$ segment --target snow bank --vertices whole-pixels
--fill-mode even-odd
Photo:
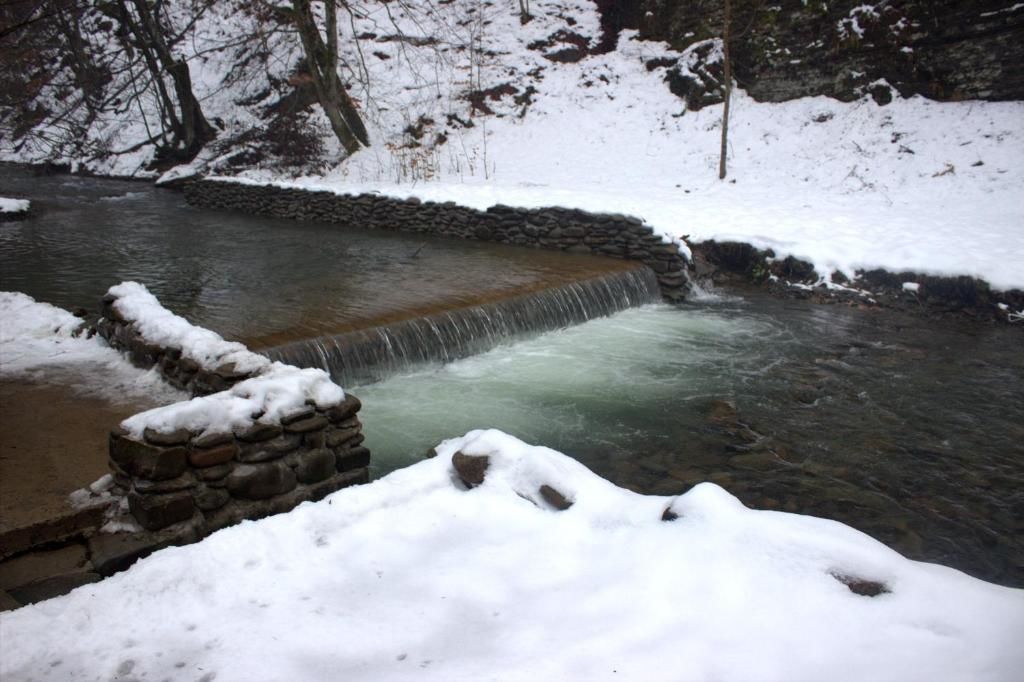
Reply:
[[[0,213],[22,213],[27,212],[30,208],[30,202],[26,200],[15,199],[0,197]]]
[[[238,383],[228,390],[178,403],[156,408],[134,415],[122,422],[120,426],[139,439],[147,427],[163,433],[185,428],[195,433],[228,433],[253,426],[256,422],[279,423],[282,418],[301,411],[308,401],[323,409],[336,405],[345,399],[344,391],[332,381],[325,371],[318,369],[302,369],[276,362],[268,365],[261,375]]]
[[[83,321],[64,310],[17,292],[0,292],[0,379],[25,378],[69,384],[74,388],[92,394],[99,394],[117,402],[181,400],[186,395],[166,385],[156,372],[139,370],[97,337],[87,338],[75,335]]]
[[[570,458],[493,431],[476,431],[438,446],[438,457],[283,515],[226,529],[193,546],[164,550],[117,576],[60,598],[0,615],[5,654],[0,662],[3,679],[113,678],[251,680],[405,679],[756,680],[1013,680],[1024,665],[1018,634],[1024,630],[1024,591],[990,585],[944,567],[908,561],[869,537],[833,521],[747,509],[721,488],[703,483],[676,499],[640,496],[606,483]],[[469,491],[454,481],[450,456],[459,451],[491,457],[484,484]],[[872,598],[855,594],[832,573],[883,582],[891,591]],[[571,509],[557,513],[537,496],[539,484],[549,484],[575,500]],[[669,504],[679,518],[669,523],[659,520]]]
[[[228,363],[234,363],[236,372],[253,373],[268,369],[271,363],[266,357],[250,351],[241,343],[225,341],[221,336],[211,330],[196,326],[165,308],[141,283],[128,281],[111,287],[107,294],[117,297],[112,306],[126,319],[131,321],[146,340],[156,345],[181,349],[182,355],[195,361],[203,368],[213,370]]]

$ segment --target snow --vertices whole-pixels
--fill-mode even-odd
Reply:
[[[902,283],[902,290],[909,292],[916,293],[920,290],[920,283],[916,282],[912,282],[908,281]]]
[[[163,550],[122,573],[59,598],[0,615],[3,679],[139,679],[296,680],[362,679],[799,680],[1014,680],[1024,664],[1017,639],[1024,626],[1024,591],[984,583],[951,569],[907,560],[867,536],[837,522],[776,512],[750,510],[715,484],[703,483],[676,498],[643,496],[615,487],[568,457],[494,431],[475,431],[437,446],[438,457],[281,515],[225,529],[196,545]],[[455,481],[450,456],[459,451],[491,457],[484,484],[469,491]],[[832,574],[883,582],[890,591],[873,598],[854,594]],[[575,500],[570,510],[555,512],[536,493],[539,484],[548,484]],[[659,520],[668,506],[680,517],[671,523]]]
[[[125,319],[134,322],[136,328],[147,341],[166,348],[179,348],[183,356],[192,359],[204,368],[214,370],[223,365],[233,363],[236,371],[248,373],[260,372],[270,367],[270,362],[266,357],[250,351],[242,343],[225,341],[217,332],[196,326],[165,308],[142,284],[129,281],[110,287],[108,294],[118,297],[113,306]]]
[[[112,307],[126,319],[133,322],[135,327],[148,342],[167,348],[180,348],[183,356],[194,360],[203,367],[213,371],[224,365],[233,365],[234,371],[257,374],[222,392],[152,409],[135,415],[122,422],[121,426],[135,437],[141,437],[146,427],[166,433],[183,428],[197,433],[212,432],[220,433],[249,427],[258,421],[276,424],[282,417],[301,410],[309,401],[321,409],[338,404],[346,395],[323,370],[298,368],[280,363],[248,350],[244,344],[226,341],[213,331],[196,326],[165,308],[142,284],[128,281],[111,287],[107,293],[116,297]]]
[[[0,197],[0,213],[20,213],[27,212],[30,208],[30,202],[27,200]]]
[[[140,400],[147,402],[180,400],[186,395],[167,385],[155,370],[144,371],[136,368],[98,337],[75,336],[83,321],[64,310],[17,292],[0,292],[0,379],[27,379],[35,381],[63,383],[82,393],[102,396],[117,403],[130,404]]]
[[[332,382],[327,372],[317,369],[302,369],[276,362],[267,367],[261,375],[245,380],[222,392],[152,409],[132,416],[122,422],[120,426],[139,439],[147,427],[164,433],[184,428],[196,433],[225,433],[249,427],[256,423],[279,423],[281,418],[302,410],[308,401],[323,409],[336,405],[345,398],[344,390]]]
[[[689,113],[663,82],[664,69],[646,69],[649,59],[677,55],[662,44],[637,40],[633,31],[623,31],[617,51],[554,67],[521,44],[554,30],[555,18],[538,4],[538,19],[528,24],[528,36],[504,14],[494,13],[483,40],[502,57],[501,65],[482,66],[486,82],[535,86],[534,103],[524,111],[509,97],[489,104],[501,117],[477,117],[473,128],[439,125],[450,141],[437,149],[395,150],[400,139],[400,121],[375,129],[377,143],[324,175],[291,178],[272,168],[241,173],[248,181],[328,190],[351,194],[366,192],[457,203],[482,210],[497,203],[526,207],[561,206],[635,215],[672,241],[737,240],[809,261],[825,280],[834,270],[852,278],[858,270],[882,269],[942,276],[966,275],[985,279],[996,291],[1024,287],[1024,130],[1024,102],[937,102],[914,96],[881,107],[868,97],[847,104],[821,96],[780,103],[757,103],[740,89],[734,92],[730,125],[729,177],[723,183],[717,177],[721,106]],[[416,108],[396,91],[392,109],[407,112]],[[537,80],[521,75],[534,68],[544,68]]]
[[[758,103],[737,89],[730,126],[729,179],[717,180],[721,105],[690,113],[664,83],[665,68],[646,68],[653,58],[692,58],[661,43],[637,40],[636,31],[622,31],[616,51],[568,64],[552,64],[544,55],[566,45],[528,49],[565,29],[596,45],[601,29],[594,4],[586,0],[541,0],[531,3],[532,21],[520,26],[517,2],[457,0],[441,5],[368,5],[341,21],[342,75],[365,119],[373,145],[345,161],[321,111],[315,106],[307,122],[325,144],[324,171],[300,179],[271,160],[242,173],[249,180],[444,201],[485,208],[497,203],[529,207],[558,205],[638,216],[673,241],[738,240],[811,262],[824,280],[835,270],[849,277],[862,268],[984,278],[996,291],[1024,286],[1024,106],[1024,102],[936,102],[917,97],[879,106],[868,97],[848,104],[821,97],[774,104]],[[177,49],[189,63],[194,85],[208,119],[223,121],[222,141],[266,125],[259,113],[281,95],[302,54],[298,39],[286,31],[261,36],[267,46],[255,56],[242,54],[252,46],[236,36],[258,33],[256,17],[235,2],[216,3],[200,18]],[[92,121],[89,136],[98,149],[132,150],[155,119],[156,103],[145,100],[142,107]],[[146,146],[105,158],[82,158],[61,150],[54,152],[95,172],[139,175],[153,152]],[[203,172],[229,174],[228,159],[243,148],[210,144],[194,162],[167,173],[166,181]],[[57,136],[55,130],[41,129],[32,143],[0,151],[2,160],[37,161],[49,151],[40,141]],[[474,113],[465,92],[508,84],[517,95],[485,100],[495,116]],[[851,36],[879,13],[875,3],[850,10]],[[174,25],[185,27],[187,3],[168,4]],[[428,119],[418,141],[404,131]],[[97,37],[91,16],[82,21],[90,41]],[[534,88],[528,107],[515,98]]]

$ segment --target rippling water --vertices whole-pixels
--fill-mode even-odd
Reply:
[[[615,483],[646,493],[675,494],[702,480],[715,480],[752,507],[808,513],[840,520],[867,532],[912,558],[945,563],[990,580],[1024,586],[1024,369],[1020,330],[973,326],[954,319],[938,324],[889,313],[782,301],[748,291],[744,296],[684,307],[648,306],[507,346],[441,367],[429,367],[353,390],[363,399],[365,431],[379,474],[423,458],[439,440],[476,428],[496,426],[527,441],[564,451]]]

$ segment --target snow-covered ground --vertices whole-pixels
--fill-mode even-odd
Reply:
[[[477,431],[439,445],[438,457],[283,515],[222,530],[197,545],[163,550],[123,573],[60,598],[0,615],[3,679],[397,680],[401,679],[730,680],[1015,680],[1024,664],[1018,636],[1024,629],[1024,591],[995,586],[943,567],[909,561],[870,538],[836,522],[776,512],[752,511],[714,484],[702,484],[676,498],[646,497],[613,486],[568,457],[494,431]],[[468,491],[456,481],[450,458],[455,451],[491,457],[483,485]],[[890,592],[874,597],[856,595],[834,575],[882,582]],[[537,492],[546,483],[575,502],[567,511],[555,511]],[[680,518],[661,521],[667,506]]]
[[[26,213],[30,208],[30,203],[28,200],[0,197],[0,213],[14,214],[15,213]]]
[[[479,40],[497,56],[476,66],[484,87],[510,83],[522,93],[527,85],[537,89],[528,108],[516,103],[512,95],[485,102],[501,117],[478,116],[472,129],[444,120],[443,110],[427,112],[436,125],[426,127],[425,139],[442,132],[449,141],[440,147],[402,147],[409,139],[396,133],[423,104],[401,89],[403,71],[372,62],[371,78],[398,80],[373,96],[389,105],[375,120],[375,144],[323,176],[286,179],[273,168],[242,173],[256,181],[277,181],[350,193],[370,191],[401,197],[411,196],[484,208],[499,203],[529,207],[557,205],[637,215],[665,235],[690,241],[737,240],[810,261],[821,275],[875,268],[938,275],[969,275],[984,279],[998,290],[1024,287],[1024,102],[936,102],[918,97],[880,106],[868,97],[848,104],[822,97],[773,104],[757,103],[740,91],[735,92],[730,125],[729,176],[724,182],[717,178],[721,117],[720,105],[689,113],[663,82],[664,69],[645,67],[653,59],[676,55],[663,44],[636,40],[634,32],[624,30],[615,53],[590,56],[576,64],[552,64],[524,45],[552,34],[567,15],[577,19],[573,31],[596,37],[594,6],[579,2],[537,3],[538,18],[523,28],[508,7],[492,10]]]
[[[341,22],[342,75],[365,119],[373,145],[340,164],[340,149],[318,107],[302,120],[324,143],[323,173],[296,179],[273,158],[252,162],[244,176],[257,181],[288,181],[345,192],[376,191],[391,195],[453,201],[480,208],[500,203],[524,206],[560,205],[637,215],[672,238],[739,240],[811,261],[820,274],[875,268],[982,277],[997,289],[1024,288],[1024,102],[937,102],[916,98],[879,106],[869,98],[847,104],[821,97],[761,105],[737,90],[731,120],[728,180],[717,180],[721,106],[690,113],[664,83],[665,67],[646,68],[653,59],[679,56],[662,43],[638,41],[633,31],[622,31],[616,51],[561,65],[544,57],[578,40],[596,45],[600,37],[599,15],[590,0],[537,0],[529,5],[535,19],[521,26],[515,1],[454,0],[446,4],[366,5]],[[236,38],[259,31],[259,24],[241,4],[216,3],[195,24],[178,50],[187,59],[208,119],[222,122],[221,143],[265,125],[259,113],[287,91],[286,83],[302,56],[297,36],[284,32],[264,36],[267,48],[251,60],[252,44]],[[98,157],[35,143],[0,151],[0,160],[32,161],[57,153],[57,160],[101,173],[138,176],[152,157],[152,147],[138,146],[155,118],[156,102],[148,101],[90,122],[88,149],[133,151]],[[168,178],[195,172],[226,173],[232,157],[250,147],[220,143],[209,146],[192,165],[169,172]],[[186,3],[171,2],[169,15],[184,28],[188,20]],[[577,35],[568,42],[556,37],[560,30]],[[466,93],[480,92],[475,107]],[[40,141],[56,135],[44,128]]]
[[[180,401],[188,396],[166,384],[155,370],[144,371],[134,367],[119,353],[111,348],[99,337],[86,338],[75,334],[83,324],[82,320],[64,310],[17,292],[0,292],[0,379],[31,380],[68,385],[75,390],[91,395],[100,395],[116,403],[130,405],[141,399],[147,403]]]

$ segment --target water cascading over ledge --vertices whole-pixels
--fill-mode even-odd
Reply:
[[[272,359],[302,367],[324,368],[341,385],[360,385],[375,381],[417,364],[450,361],[489,349],[508,339],[566,327],[637,306],[661,301],[661,296],[655,272],[644,266],[633,268],[503,300],[402,321],[394,324],[295,342],[260,351]]]

